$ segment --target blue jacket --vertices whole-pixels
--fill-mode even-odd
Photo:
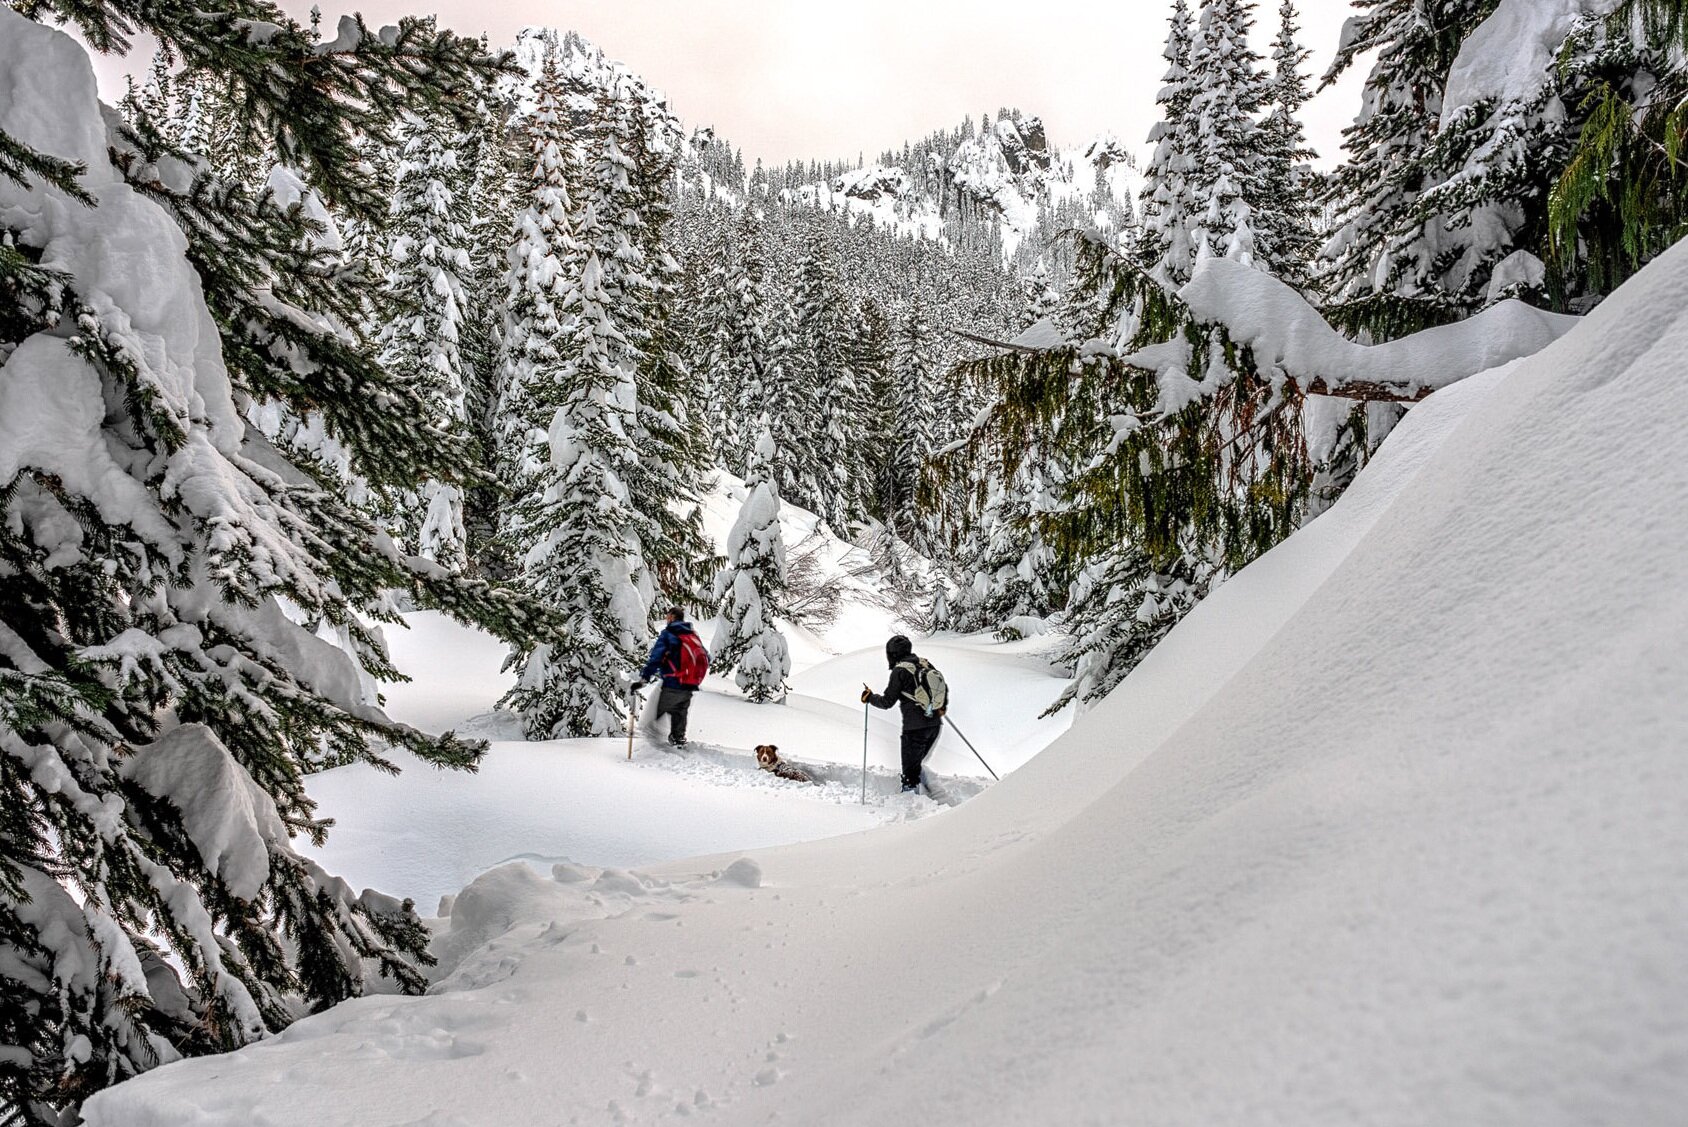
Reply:
[[[678,681],[674,674],[678,667],[680,654],[680,636],[687,634],[696,634],[691,624],[683,621],[669,624],[659,635],[650,653],[649,659],[641,672],[641,677],[648,682],[660,673],[664,687],[672,689],[690,689]]]

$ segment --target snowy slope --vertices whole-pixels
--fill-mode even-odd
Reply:
[[[463,893],[444,943],[455,972],[427,999],[359,999],[232,1056],[170,1065],[90,1100],[91,1124],[497,1124],[681,1120],[808,1123],[1677,1124],[1688,1096],[1688,918],[1675,903],[1688,875],[1688,521],[1688,461],[1676,375],[1688,338],[1688,247],[1678,247],[1539,356],[1444,389],[1414,410],[1335,508],[1217,591],[1106,701],[1013,776],[945,816],[811,845],[664,866],[655,874],[497,869]]]

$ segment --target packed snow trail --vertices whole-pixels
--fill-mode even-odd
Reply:
[[[355,1000],[240,1053],[167,1066],[88,1101],[92,1127],[305,1123],[379,1125],[679,1121],[823,1123],[1480,1124],[1490,1127],[1674,1126],[1688,1093],[1688,916],[1674,909],[1688,877],[1688,521],[1688,434],[1677,374],[1688,343],[1688,247],[1676,247],[1539,356],[1443,390],[1415,409],[1333,510],[1212,594],[1123,685],[1046,752],[952,812],[867,834],[757,852],[752,872],[729,857],[666,864],[643,874],[508,867],[483,876],[460,896],[441,949],[475,946],[430,998]]]

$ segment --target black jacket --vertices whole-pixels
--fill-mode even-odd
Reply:
[[[884,694],[871,694],[868,702],[879,709],[889,709],[896,705],[901,704],[902,727],[905,731],[925,729],[942,726],[942,718],[935,713],[930,716],[911,698],[917,687],[915,678],[905,663],[892,667],[888,684]],[[919,659],[911,654],[901,661],[918,666]]]

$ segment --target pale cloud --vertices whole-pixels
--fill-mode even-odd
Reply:
[[[1139,152],[1154,120],[1169,0],[972,0],[968,3],[909,0],[848,0],[839,4],[766,0],[438,0],[434,4],[386,0],[346,4],[322,3],[329,34],[340,11],[359,10],[374,24],[417,12],[436,14],[442,25],[507,43],[521,27],[536,24],[575,29],[665,92],[688,125],[710,125],[749,156],[771,161],[866,157],[1006,105],[1043,116],[1053,141],[1076,145],[1109,131]],[[1329,164],[1359,101],[1352,79],[1310,105],[1306,116],[1315,145]],[[1349,0],[1302,0],[1303,41],[1313,50],[1314,79],[1330,61]],[[1277,3],[1261,3],[1256,48],[1264,50],[1276,28]],[[113,91],[124,65],[102,65],[102,78]],[[303,17],[310,4],[284,0],[284,6]]]

